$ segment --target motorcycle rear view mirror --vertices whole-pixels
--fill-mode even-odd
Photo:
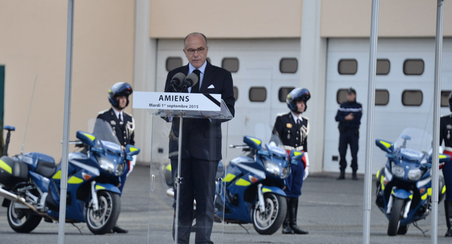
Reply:
[[[393,153],[394,149],[394,147],[392,143],[384,140],[377,139],[375,142],[376,142],[376,146],[377,146],[382,150],[388,153]]]
[[[77,131],[76,135],[77,139],[78,139],[83,143],[91,147],[94,147],[95,145],[95,141],[96,137],[93,135],[89,133],[81,131]]]
[[[439,154],[439,163],[445,162],[449,162],[451,158],[451,156],[446,154]],[[430,155],[429,158],[429,162],[432,162],[432,155]]]
[[[259,139],[249,136],[244,136],[243,142],[245,143],[251,148],[256,150],[260,150],[262,147],[262,141]]]
[[[139,148],[132,145],[127,145],[125,149],[126,159],[130,161],[134,160],[133,159],[132,157],[139,154],[140,150]]]

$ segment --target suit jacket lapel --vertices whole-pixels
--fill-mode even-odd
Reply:
[[[201,87],[199,88],[199,92],[203,93],[207,92],[207,87],[211,84],[213,83],[213,79],[215,74],[213,72],[212,65],[207,61],[206,61],[207,63],[204,74]]]

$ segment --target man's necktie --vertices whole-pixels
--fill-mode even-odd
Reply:
[[[123,123],[122,116],[120,112],[118,116],[119,117],[119,121],[122,126]]]
[[[197,93],[199,92],[200,76],[200,72],[201,74],[200,70],[196,69],[192,72],[196,74],[198,78],[198,82],[192,87],[191,92],[192,93]]]
[[[301,125],[301,120],[299,119],[297,119],[297,125],[301,126],[299,125]]]

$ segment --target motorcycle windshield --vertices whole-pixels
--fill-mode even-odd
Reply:
[[[279,148],[284,150],[284,146],[278,134],[275,130],[273,130],[271,125],[262,123],[258,123],[255,127],[255,137],[260,139],[264,142],[269,142],[266,144],[272,148]]]
[[[402,132],[394,144],[395,149],[396,148],[407,148],[421,152],[428,152],[432,147],[432,136],[430,133],[423,129],[415,128],[407,128],[402,131]]]
[[[94,127],[93,134],[96,138],[97,140],[101,140],[105,142],[110,142],[117,145],[121,145],[120,144],[111,127],[107,121],[100,119],[96,119]]]

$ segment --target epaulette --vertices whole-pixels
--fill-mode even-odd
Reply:
[[[109,109],[101,111],[97,114],[103,114],[109,111]]]

